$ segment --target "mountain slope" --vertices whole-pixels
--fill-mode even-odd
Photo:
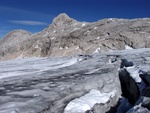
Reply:
[[[150,42],[150,19],[148,18],[132,19],[131,20],[127,19],[121,19],[113,18],[105,19],[95,22],[91,23],[85,22],[79,22],[71,18],[67,15],[63,13],[63,14],[58,15],[53,21],[51,25],[50,25],[42,31],[38,33],[34,34],[28,34],[27,38],[26,38],[22,40],[22,36],[18,35],[14,36],[18,39],[21,39],[18,44],[22,47],[18,46],[10,45],[7,43],[2,43],[6,41],[10,42],[8,37],[12,37],[12,33],[10,33],[0,41],[0,48],[2,48],[5,44],[5,48],[0,51],[0,60],[6,60],[10,59],[27,57],[36,56],[65,56],[81,54],[89,54],[98,52],[102,52],[132,48],[136,49],[137,48],[149,48]],[[8,45],[11,49],[13,46],[16,50],[9,50],[9,48],[6,48]],[[20,33],[20,30],[16,32]]]
[[[18,54],[19,56],[22,52],[22,47],[21,43],[26,42],[27,42],[28,39],[30,39],[31,33],[28,32],[24,30],[15,30],[13,31],[12,31],[5,36],[0,42],[0,49],[1,47],[0,52],[0,58],[3,59],[3,58],[6,59],[12,59],[18,57]]]

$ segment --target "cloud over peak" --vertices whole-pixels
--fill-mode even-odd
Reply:
[[[16,24],[29,25],[35,26],[38,25],[49,25],[47,23],[43,22],[35,21],[21,20],[11,20],[8,22]]]

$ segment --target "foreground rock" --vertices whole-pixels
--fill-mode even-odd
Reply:
[[[81,54],[89,54],[93,53],[110,51],[115,50],[131,49],[134,48],[134,49],[139,48],[149,48],[150,42],[150,19],[148,18],[132,19],[131,20],[127,19],[121,19],[113,18],[105,19],[95,22],[90,23],[84,22],[79,22],[69,17],[69,16],[65,14],[61,14],[56,17],[50,25],[39,33],[32,34],[27,32],[27,31],[22,32],[22,30],[16,30],[11,32],[4,37],[0,42],[0,48],[2,48],[0,51],[0,60],[6,60],[10,59],[30,57],[37,56],[67,56]]]
[[[138,49],[136,50],[131,50],[111,52],[102,54],[97,54],[90,56],[82,56],[82,55],[74,57],[69,57],[47,58],[30,58],[26,59],[9,61],[1,62],[0,65],[1,68],[0,73],[0,113],[64,113],[80,113],[80,111],[76,111],[77,108],[73,110],[67,111],[66,108],[72,100],[83,97],[83,96],[88,94],[91,91],[99,91],[102,97],[104,97],[104,94],[109,96],[105,96],[105,101],[107,97],[109,101],[97,102],[91,106],[87,106],[88,109],[82,110],[82,113],[86,112],[101,113],[109,112],[113,110],[116,112],[116,109],[111,109],[116,106],[119,101],[121,94],[120,83],[118,77],[118,69],[120,66],[120,59],[125,58],[129,60],[134,62],[134,64],[144,71],[150,72],[149,66],[150,64],[150,49]],[[117,59],[112,63],[110,63],[110,59]]]

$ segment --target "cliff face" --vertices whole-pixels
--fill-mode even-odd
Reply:
[[[150,19],[148,18],[134,19],[130,20],[126,19],[122,19],[112,18],[106,19],[91,23],[85,22],[79,22],[69,17],[69,16],[65,14],[61,14],[54,18],[54,19],[51,25],[50,25],[42,31],[35,34],[32,34],[26,31],[20,30],[13,31],[5,36],[0,42],[0,48],[2,48],[0,51],[0,60],[6,60],[11,59],[28,57],[35,56],[67,56],[81,54],[87,54],[99,52],[103,52],[117,50],[141,48],[149,48],[150,44]]]

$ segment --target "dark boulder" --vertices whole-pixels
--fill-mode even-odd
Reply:
[[[123,96],[128,99],[129,103],[132,105],[134,105],[138,99],[140,95],[140,92],[138,86],[135,81],[130,75],[127,71],[126,69],[121,69],[119,72],[119,77],[121,85],[122,92],[122,96]]]

